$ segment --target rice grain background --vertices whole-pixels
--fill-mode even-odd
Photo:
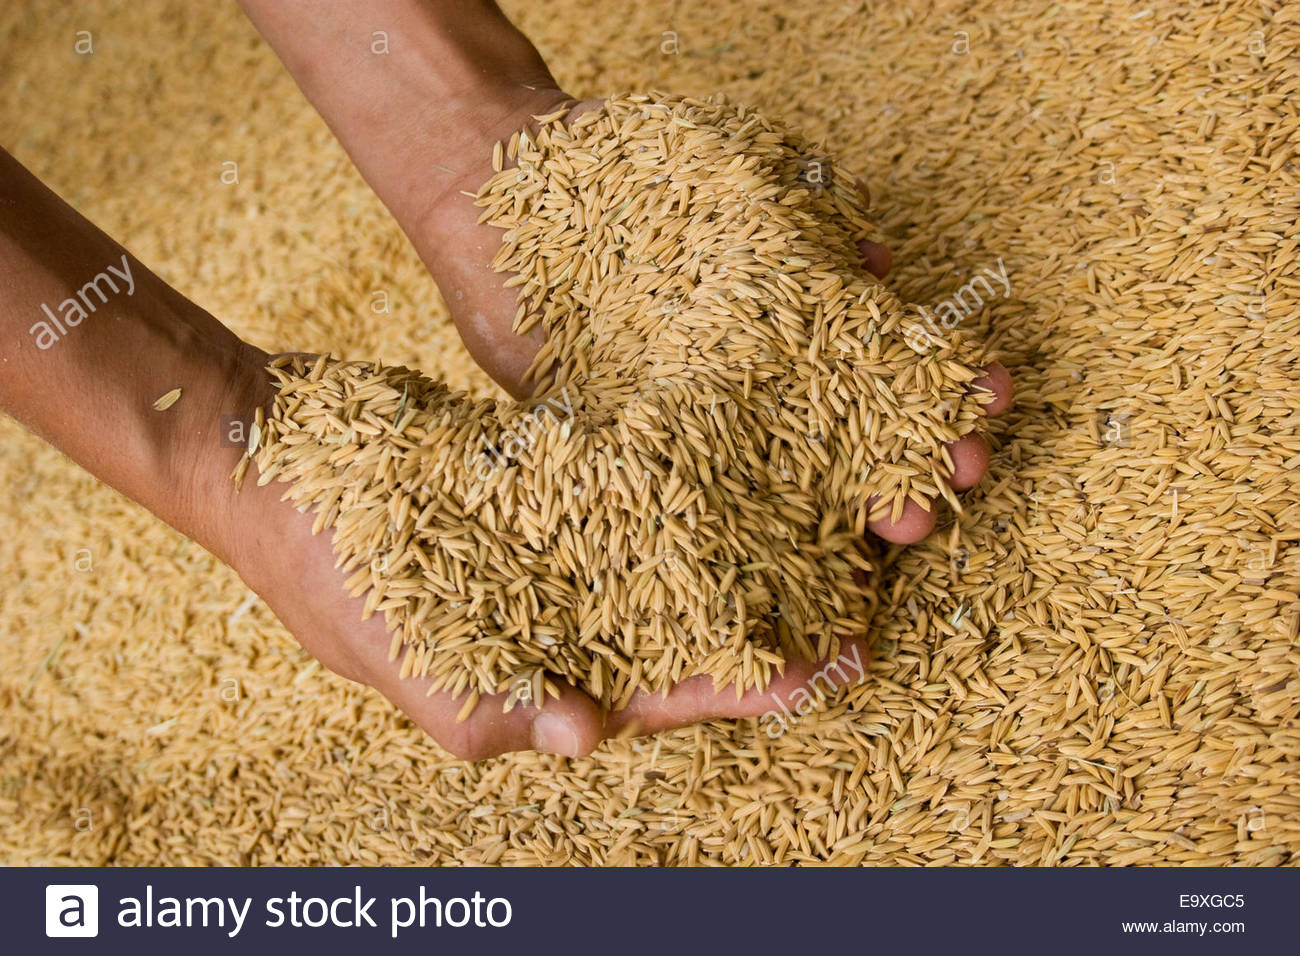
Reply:
[[[1297,118],[1299,9],[1279,3],[937,3],[602,3],[505,4],[575,96],[658,86],[697,96],[722,90],[825,140],[866,176],[896,264],[890,283],[903,300],[938,305],[1001,258],[1012,286],[960,326],[989,340],[1017,380],[1017,406],[993,425],[994,465],[963,516],[922,545],[892,552],[880,578],[870,680],[824,713],[799,719],[775,741],[755,721],[723,722],[601,748],[588,760],[516,755],[471,766],[448,758],[378,697],[316,667],[234,574],[8,421],[1,422],[0,597],[0,859],[7,863],[1047,863],[1290,863],[1300,846],[1300,442]],[[483,396],[491,387],[461,352],[433,284],[377,200],[236,7],[147,2],[38,4],[0,11],[0,128],[15,155],[164,277],[257,344],[408,363]],[[76,30],[92,31],[95,53],[75,54]]]

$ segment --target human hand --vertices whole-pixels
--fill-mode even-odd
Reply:
[[[329,24],[314,23],[306,34],[292,6],[245,0],[246,7],[407,233],[445,295],[451,315],[472,357],[515,397],[528,397],[533,387],[525,376],[541,343],[541,329],[522,336],[513,333],[517,295],[490,266],[500,242],[501,231],[482,223],[472,196],[492,174],[493,147],[532,120],[574,102],[555,83],[534,48],[488,2],[465,5],[454,18],[441,18],[413,0],[386,0],[392,16],[404,21],[405,48],[437,48],[442,72],[431,76],[421,59],[352,57],[346,87],[330,82],[311,64],[337,55]],[[708,678],[691,678],[663,695],[640,695],[615,714],[601,714],[589,699],[565,685],[559,700],[501,713],[500,701],[485,697],[467,721],[456,722],[462,703],[444,695],[425,696],[423,681],[397,678],[398,664],[387,662],[389,638],[379,621],[360,622],[362,600],[346,598],[331,550],[310,534],[310,520],[284,514],[279,526],[269,510],[257,527],[276,527],[312,558],[300,565],[269,567],[250,557],[251,575],[266,575],[264,595],[290,627],[330,667],[381,690],[454,753],[475,757],[533,747],[573,754],[587,752],[605,736],[635,729],[651,732],[715,717],[755,716],[769,710],[770,695],[790,692],[829,662],[788,661],[785,673],[767,692],[736,696],[733,688],[714,689]],[[981,435],[970,435],[948,446],[954,491],[972,487],[988,468],[989,448]],[[897,521],[886,518],[868,523],[872,532],[902,545],[922,539],[934,528],[936,509],[908,501]],[[978,383],[994,394],[985,411],[994,415],[1010,404],[1010,377],[1001,366],[991,365]],[[291,605],[305,583],[331,595],[326,610],[276,606],[281,588]],[[863,237],[860,246],[866,267],[882,278],[890,265],[886,248]],[[846,641],[843,653],[865,652],[865,645]],[[309,575],[312,581],[294,583],[294,576]],[[350,18],[360,15],[344,10],[334,15]],[[577,103],[573,115],[594,104]],[[388,107],[376,115],[375,101]]]
[[[402,676],[400,663],[390,659],[390,637],[377,618],[364,619],[364,599],[347,596],[344,573],[335,569],[336,556],[324,535],[313,535],[314,514],[300,512],[279,500],[279,485],[269,485],[241,495],[236,515],[224,525],[232,529],[233,564],[310,651],[331,669],[379,689],[450,750],[461,756],[479,758],[514,749],[546,749],[570,755],[586,753],[605,737],[625,732],[652,732],[717,717],[759,716],[773,709],[769,702],[793,699],[799,689],[822,679],[821,692],[865,675],[866,645],[860,638],[843,642],[836,661],[788,661],[782,674],[766,690],[735,696],[733,687],[715,689],[710,678],[696,677],[682,682],[663,695],[640,692],[626,708],[606,714],[578,690],[557,679],[560,695],[539,708],[526,706],[502,713],[503,694],[487,695],[475,706],[466,698],[444,693],[428,694],[429,680]],[[249,403],[265,405],[269,392]]]
[[[533,118],[570,106],[569,121],[599,105],[599,101],[576,102],[557,89],[529,91],[513,108],[513,118],[503,125],[501,118],[512,116],[512,110],[500,104],[484,115],[491,117],[476,134],[477,146],[446,162],[459,162],[463,171],[434,199],[411,237],[438,283],[445,291],[449,309],[469,352],[481,366],[517,398],[530,396],[534,385],[524,377],[543,340],[544,332],[539,324],[522,336],[513,331],[518,302],[515,288],[506,287],[505,276],[492,270],[492,261],[501,243],[502,230],[478,221],[482,212],[472,197],[492,175],[493,145],[509,136],[511,130],[528,128]],[[909,499],[897,521],[888,516],[867,523],[872,532],[893,544],[912,544],[928,536],[935,526],[937,512],[932,501],[928,509]],[[991,451],[984,436],[973,432],[946,447],[952,460],[951,489],[958,492],[974,487],[987,470]],[[987,365],[984,376],[971,384],[993,393],[984,406],[985,415],[997,415],[1010,406],[1013,390],[1010,374],[999,363]],[[864,236],[858,242],[864,266],[879,279],[885,278],[891,265],[891,254],[885,246]],[[869,200],[868,188],[858,181],[865,206]]]
[[[561,680],[559,698],[547,698],[540,708],[530,701],[504,712],[505,694],[485,695],[466,713],[466,697],[444,692],[427,693],[430,679],[400,675],[400,658],[389,660],[390,636],[380,614],[364,619],[364,597],[350,597],[345,587],[347,574],[335,567],[336,559],[328,534],[313,534],[314,515],[281,500],[285,486],[277,481],[258,486],[251,475],[221,521],[222,541],[215,547],[259,595],[301,644],[331,671],[380,691],[449,752],[464,759],[482,759],[513,751],[535,750],[575,757],[586,755],[605,738],[631,733],[651,733],[721,717],[757,717],[773,709],[773,699],[788,700],[817,675],[820,693],[863,678],[867,664],[867,642],[860,637],[843,640],[835,661],[792,660],[764,691],[749,690],[738,699],[732,686],[714,689],[711,678],[700,676],[681,681],[665,695],[638,692],[626,708],[605,713],[588,696]],[[266,404],[270,397],[270,384],[254,386],[246,401],[248,408]],[[228,472],[233,459],[224,448],[208,470]]]

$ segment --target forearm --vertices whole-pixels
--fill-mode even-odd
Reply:
[[[516,129],[519,100],[535,100],[540,112],[555,101],[555,83],[534,47],[489,0],[377,0],[365,3],[311,0],[241,0],[241,5],[334,132],[361,172],[409,235],[420,232],[426,212],[440,204],[446,190],[460,187],[461,164],[455,160],[469,152],[478,160],[483,128],[498,126],[502,137]]]
[[[218,475],[238,461],[239,449],[221,446],[222,422],[249,415],[265,357],[148,271],[123,248],[68,206],[5,152],[0,149],[0,407],[103,480],[213,550],[220,551],[216,536],[232,489]],[[155,401],[179,388],[180,396],[165,410],[155,410]]]

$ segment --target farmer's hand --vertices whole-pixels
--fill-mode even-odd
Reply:
[[[524,375],[541,343],[540,330],[522,337],[512,331],[517,295],[490,266],[500,243],[500,230],[480,223],[472,196],[491,175],[492,146],[541,115],[573,102],[557,85],[538,53],[489,0],[380,0],[373,4],[319,6],[307,0],[242,0],[244,7],[403,228],[438,283],[469,352],[486,371],[517,398],[532,392]],[[380,621],[360,622],[361,599],[347,599],[329,547],[309,534],[311,519],[259,496],[246,518],[249,540],[292,541],[296,546],[246,556],[239,566],[280,617],[328,667],[378,688],[455,754],[478,757],[529,747],[575,755],[588,752],[605,736],[634,729],[649,732],[714,718],[763,715],[830,662],[789,661],[784,675],[766,693],[750,692],[738,700],[732,687],[715,691],[707,677],[685,680],[667,695],[640,695],[623,711],[604,715],[582,694],[570,688],[542,709],[519,707],[503,715],[499,700],[484,698],[466,722],[456,722],[461,703],[445,695],[426,696],[422,680],[397,678],[399,663],[387,661],[389,640]],[[950,446],[954,490],[973,486],[986,470],[990,451],[983,438],[973,434]],[[918,540],[933,530],[935,513],[909,500],[899,521],[872,521],[871,531],[899,544]],[[1005,369],[992,365],[982,383],[996,394],[986,410],[994,414],[1010,403],[1010,381]],[[882,278],[889,266],[888,250],[864,237],[860,246],[866,267]],[[857,656],[865,673],[865,643],[847,641],[840,658]],[[369,41],[378,29],[385,31],[382,54]],[[303,591],[326,596],[312,603],[299,600]],[[856,680],[852,667],[829,671]]]

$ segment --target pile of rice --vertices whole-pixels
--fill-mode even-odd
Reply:
[[[989,476],[927,543],[872,554],[879,604],[868,623],[874,644],[868,680],[820,713],[790,720],[774,741],[764,720],[722,721],[639,740],[608,742],[585,760],[520,754],[470,765],[445,756],[386,701],[317,667],[234,574],[10,422],[0,422],[0,554],[4,663],[0,689],[0,857],[7,863],[1003,864],[1290,864],[1300,850],[1300,399],[1300,289],[1297,282],[1300,10],[1281,3],[938,2],[930,6],[784,1],[506,3],[574,96],[657,87],[751,103],[820,139],[869,182],[878,232],[896,256],[887,288],[937,315],[987,269],[1010,280],[962,317],[958,330],[994,349],[1016,378],[1016,407],[989,423],[995,453]],[[0,8],[4,146],[167,279],[257,344],[409,366],[479,398],[499,394],[465,356],[423,266],[290,79],[233,5],[80,2]],[[79,29],[94,35],[93,56],[71,49]]]
[[[365,611],[384,610],[403,675],[430,676],[430,689],[481,695],[534,686],[553,674],[578,686],[607,707],[624,707],[636,690],[660,691],[699,673],[742,691],[766,687],[788,657],[834,657],[840,637],[861,630],[868,613],[855,572],[871,571],[860,544],[870,512],[899,514],[910,496],[927,509],[952,471],[942,445],[971,431],[979,414],[977,372],[949,343],[918,353],[905,340],[919,319],[865,271],[855,242],[867,232],[860,195],[851,178],[809,165],[824,154],[745,107],[659,95],[615,97],[566,126],[561,109],[496,155],[519,161],[483,186],[484,220],[504,230],[498,265],[520,289],[519,333],[541,322],[547,337],[535,367],[548,384],[531,402],[474,401],[418,373],[369,362],[283,356],[271,367],[279,385],[272,415],[257,428],[259,482],[288,479],[290,497],[328,529],[354,594],[368,592]]]

